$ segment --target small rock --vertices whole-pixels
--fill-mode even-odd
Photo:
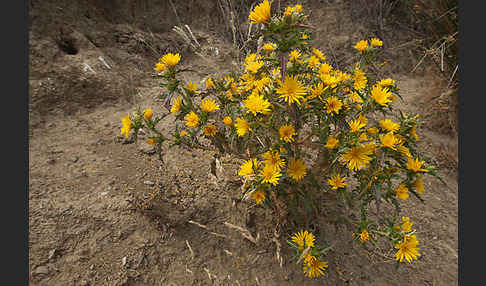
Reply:
[[[49,269],[45,266],[40,266],[35,269],[34,274],[38,275],[39,274],[43,274],[47,275],[49,273]]]
[[[72,159],[73,164],[74,163],[78,162],[79,158],[78,156],[74,156]]]
[[[90,284],[90,282],[85,280],[81,280],[79,284],[79,286],[89,286]]]
[[[127,257],[126,256],[122,258],[122,266],[125,266],[127,262]]]
[[[57,253],[57,249],[53,249],[49,251],[48,261],[49,260],[54,259]]]
[[[151,186],[155,185],[155,183],[151,181],[147,181],[149,180],[142,182],[146,185],[151,185]]]

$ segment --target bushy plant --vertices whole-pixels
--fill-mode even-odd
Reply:
[[[374,242],[381,236],[388,239],[391,246],[396,248],[397,263],[405,260],[411,262],[420,257],[416,232],[409,218],[401,216],[400,204],[409,200],[411,195],[421,201],[424,190],[423,175],[437,176],[436,169],[417,148],[419,116],[411,116],[402,112],[397,115],[393,111],[392,105],[400,96],[398,84],[392,78],[378,78],[367,68],[379,58],[382,41],[377,38],[359,41],[354,47],[360,56],[356,64],[343,70],[338,69],[327,62],[324,53],[319,49],[311,47],[312,29],[301,5],[288,6],[281,16],[271,16],[271,4],[266,0],[259,4],[250,12],[249,19],[252,23],[263,25],[259,35],[265,39],[261,49],[246,56],[239,72],[217,77],[209,77],[203,87],[180,79],[180,55],[169,53],[161,57],[155,68],[160,84],[167,89],[166,99],[168,112],[161,116],[154,116],[151,109],[138,110],[122,120],[122,134],[128,137],[132,129],[135,137],[141,127],[152,134],[147,142],[155,145],[159,155],[164,141],[171,141],[171,147],[184,145],[188,147],[210,150],[213,145],[221,154],[229,153],[243,160],[237,174],[242,178],[243,198],[254,200],[256,204],[274,209],[279,222],[290,220],[297,224],[307,225],[322,209],[318,200],[334,198],[349,212],[357,211],[359,219],[350,215],[346,219],[354,225],[357,239],[363,243]],[[327,265],[322,259],[325,250],[315,246],[313,233],[303,230],[293,235],[289,242],[304,262],[304,273],[311,278],[322,275]],[[157,123],[168,114],[173,114],[177,123],[173,134],[162,134],[156,127]],[[370,204],[376,205],[377,213],[375,220],[369,214]],[[391,208],[379,208],[383,204],[390,204]]]

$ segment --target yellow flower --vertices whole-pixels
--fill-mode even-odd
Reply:
[[[181,108],[181,100],[182,100],[181,96],[179,96],[176,98],[175,99],[170,111],[171,111],[172,114],[174,114],[178,112]]]
[[[423,181],[421,177],[419,177],[414,181],[413,185],[416,190],[419,194],[422,194],[425,190]]]
[[[308,35],[304,33],[303,33],[301,37],[301,39],[305,40],[308,39]]]
[[[382,88],[381,86],[375,85],[372,89],[371,93],[371,97],[379,104],[382,106],[386,106],[387,103],[392,102],[391,98],[390,100],[391,92],[389,92],[388,88]]]
[[[150,145],[153,145],[155,143],[155,139],[154,138],[150,138],[146,140],[146,143]]]
[[[321,78],[326,75],[329,75],[333,69],[334,68],[330,65],[326,63],[324,63],[320,66],[319,71],[319,73]]]
[[[212,124],[210,124],[203,128],[203,133],[207,136],[211,137],[215,136],[217,132],[217,128],[216,125]]]
[[[383,42],[377,38],[371,38],[370,40],[370,44],[375,47],[380,46],[384,45],[383,44]]]
[[[254,74],[258,72],[258,71],[264,64],[264,62],[259,60],[260,61],[255,61],[249,62],[246,66],[246,70]]]
[[[391,86],[395,85],[395,81],[393,79],[389,78],[381,80],[377,84],[378,86],[383,87]]]
[[[289,105],[295,102],[300,105],[299,99],[304,99],[303,95],[305,95],[307,91],[305,87],[298,81],[296,77],[292,76],[286,75],[285,80],[280,87],[276,89],[276,91]]]
[[[365,40],[361,40],[353,47],[355,48],[360,52],[364,52],[368,47],[368,42]]]
[[[284,161],[280,156],[279,152],[277,151],[266,151],[263,156],[265,165],[272,166],[277,169],[280,170],[281,170],[281,168],[285,166],[285,162]]]
[[[262,181],[262,183],[269,183],[275,186],[278,184],[279,177],[283,176],[282,175],[281,172],[277,169],[270,165],[265,165],[261,171],[260,170],[259,176],[263,178]]]
[[[171,67],[175,66],[179,62],[181,58],[179,54],[180,53],[174,54],[170,53],[166,53],[160,60],[161,62],[166,65]]]
[[[409,158],[413,157],[412,156],[409,149],[406,147],[402,145],[401,145],[397,147],[397,150],[402,154]]]
[[[328,267],[328,266],[327,262],[322,261],[317,258],[309,253],[307,253],[304,263],[303,270],[306,275],[310,278],[318,277],[324,275],[324,269]]]
[[[237,118],[236,119],[236,123],[234,124],[237,130],[238,137],[239,136],[244,136],[247,132],[251,130],[251,129],[248,122],[244,119],[239,117]]]
[[[428,170],[427,169],[423,169],[422,166],[425,162],[423,161],[419,161],[419,160],[417,157],[414,161],[412,158],[408,158],[407,164],[406,165],[409,170],[411,170],[415,172],[428,172]]]
[[[294,127],[291,125],[284,125],[279,128],[280,139],[288,143],[291,142],[293,142],[294,139],[291,137],[297,134],[296,133]]]
[[[299,158],[300,159],[291,158],[288,167],[287,172],[289,176],[293,179],[297,181],[299,181],[303,178],[304,178],[307,173],[307,167],[303,160]]]
[[[307,63],[309,67],[310,68],[312,69],[318,67],[320,65],[320,61],[319,61],[318,57],[314,56],[312,56],[307,59]]]
[[[119,134],[123,135],[124,134],[127,139],[129,134],[129,133],[131,129],[132,125],[129,115],[127,114],[126,116],[122,118],[122,124],[121,133]]]
[[[402,221],[401,230],[405,232],[411,232],[412,230],[413,223],[411,222],[409,217],[402,217]]]
[[[408,263],[410,263],[417,258],[420,254],[418,251],[419,248],[417,248],[418,242],[415,235],[405,235],[402,242],[394,246],[397,250],[398,249],[397,253],[395,254],[396,260],[402,262],[404,258],[406,259]]]
[[[239,170],[238,175],[243,177],[248,178],[249,176],[254,174],[254,169],[257,169],[259,165],[260,164],[256,158],[250,158],[250,159],[246,161],[241,165]]]
[[[380,138],[380,140],[382,144],[383,147],[387,147],[391,149],[396,150],[396,149],[395,145],[397,144],[397,140],[394,135],[393,132],[388,132],[388,133]]]
[[[261,204],[265,199],[265,192],[261,190],[257,190],[253,192],[251,196],[255,201],[257,204]]]
[[[361,90],[365,88],[367,83],[367,79],[365,73],[359,69],[356,69],[353,76],[354,84],[354,88],[357,90]]]
[[[298,60],[301,54],[299,50],[292,50],[289,54],[289,62],[293,61],[294,60]]]
[[[265,113],[270,112],[270,102],[266,99],[264,98],[263,94],[251,93],[242,103],[244,107],[248,108],[248,112],[255,114],[253,115],[257,115],[257,113]]]
[[[189,127],[195,127],[199,125],[199,116],[193,111],[190,112],[190,113],[186,115],[185,119],[186,121],[186,125]]]
[[[328,180],[328,181],[332,188],[330,188],[335,190],[339,188],[343,188],[347,185],[345,182],[346,177],[340,177],[340,174],[337,174],[335,175],[329,179]]]
[[[400,184],[396,189],[396,197],[397,197],[403,200],[407,200],[409,197],[408,189],[404,184]]]
[[[251,11],[249,15],[249,19],[253,24],[258,23],[265,23],[269,20],[270,16],[270,4],[268,0],[264,0],[263,2],[259,4]]]
[[[310,88],[309,89],[310,93],[306,99],[313,99],[317,97],[320,97],[326,88],[325,89],[323,85],[320,81],[319,83],[315,85]]]
[[[153,113],[152,109],[145,109],[143,112],[143,114],[144,118],[149,119],[151,119],[153,115]]]
[[[343,105],[343,104],[340,99],[334,96],[332,96],[328,98],[326,102],[326,112],[329,114],[335,112],[333,113],[338,114]]]
[[[346,152],[340,157],[340,161],[343,163],[347,163],[350,170],[360,170],[370,162],[373,159],[367,155],[370,155],[373,151],[370,147],[372,146],[364,146],[362,147],[355,147],[351,149]]]
[[[299,250],[303,250],[308,247],[314,247],[315,245],[314,246],[315,237],[313,233],[306,230],[301,230],[293,235],[290,240],[296,244],[297,244]]]
[[[196,91],[197,85],[197,84],[191,81],[190,81],[184,86],[183,87],[191,93],[196,93],[196,94],[200,92],[198,91]]]
[[[333,149],[337,147],[339,143],[339,140],[336,138],[332,136],[328,137],[328,138],[326,142],[325,147],[329,149]]]
[[[419,139],[419,137],[417,133],[416,134],[417,125],[413,125],[413,126],[409,132],[414,138],[417,142]]]
[[[223,123],[228,126],[232,126],[233,124],[232,118],[228,116],[226,116],[225,118],[224,116]]]
[[[234,98],[231,90],[227,90],[225,93],[226,97],[231,101],[235,101],[235,98]]]
[[[185,137],[183,136],[187,135],[187,131],[186,130],[182,130],[179,135],[181,137]]]
[[[201,101],[201,108],[206,112],[213,112],[220,109],[218,104],[217,104],[215,100],[211,99],[205,99]]]
[[[298,13],[299,13],[301,12],[303,7],[301,6],[303,5],[297,4],[293,7],[293,10]]]
[[[371,135],[373,135],[379,132],[378,128],[374,127],[371,127],[367,129],[367,132]]]
[[[263,49],[267,52],[271,52],[276,49],[276,45],[273,43],[266,43],[263,45]]]
[[[364,123],[358,119],[355,120],[352,120],[352,121],[348,123],[350,127],[350,131],[353,132],[359,132],[362,127],[366,126],[366,123]]]
[[[213,88],[215,87],[213,79],[210,77],[206,80],[205,84],[207,88]]]
[[[359,233],[360,239],[360,241],[363,243],[369,240],[370,240],[370,236],[368,231],[365,229],[364,228],[360,234]]]
[[[400,126],[400,124],[396,123],[389,119],[383,119],[385,120],[380,120],[379,123],[381,127],[381,128],[389,132],[394,132],[399,130]]]
[[[312,49],[313,54],[317,56],[320,60],[324,61],[326,58],[323,53],[319,50],[315,48]]]
[[[166,65],[160,62],[158,62],[157,64],[156,62],[155,69],[156,71],[160,72],[164,72],[166,69]]]

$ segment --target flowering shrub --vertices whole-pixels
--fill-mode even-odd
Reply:
[[[254,200],[256,204],[274,209],[280,221],[292,220],[297,223],[307,223],[320,208],[316,202],[326,194],[334,194],[326,197],[342,201],[346,209],[356,210],[361,214],[358,220],[347,217],[356,227],[356,237],[363,243],[376,241],[379,236],[386,237],[397,250],[396,254],[397,264],[405,259],[409,264],[419,256],[416,232],[408,217],[400,217],[400,203],[405,203],[412,196],[422,201],[421,194],[425,191],[422,176],[432,175],[437,177],[436,168],[428,163],[428,159],[417,150],[419,116],[409,116],[401,111],[399,116],[394,115],[392,105],[400,96],[396,81],[390,78],[379,78],[373,73],[380,67],[375,63],[383,43],[377,38],[359,41],[354,47],[360,58],[355,65],[341,70],[328,63],[322,50],[311,47],[312,30],[301,5],[289,6],[281,16],[271,16],[271,3],[265,0],[251,11],[249,17],[250,23],[263,25],[260,34],[265,43],[260,50],[246,56],[239,72],[219,77],[209,77],[202,88],[193,82],[183,82],[178,75],[186,70],[179,67],[180,55],[168,53],[154,66],[162,86],[167,88],[166,108],[171,112],[161,116],[154,116],[151,109],[139,110],[123,118],[121,133],[128,137],[132,129],[135,137],[141,127],[153,134],[146,142],[156,145],[159,156],[163,141],[173,142],[171,146],[187,146],[211,151],[208,141],[221,153],[230,153],[243,160],[238,172],[243,184],[242,198]],[[302,230],[293,236],[290,242],[304,261],[304,273],[311,278],[324,274],[327,263],[320,259],[325,252],[314,246],[314,234]],[[173,114],[177,123],[173,134],[163,134],[156,129],[157,123],[168,114]],[[372,202],[376,207],[376,220],[368,214]],[[393,207],[380,209],[382,203]]]

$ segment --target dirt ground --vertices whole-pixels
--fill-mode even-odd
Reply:
[[[235,162],[231,157],[220,158],[221,166],[214,176],[211,171],[214,153],[165,147],[162,162],[143,141],[133,143],[120,137],[121,118],[137,108],[153,108],[156,114],[162,112],[161,88],[151,77],[154,62],[165,52],[182,52],[183,64],[198,72],[187,73],[187,79],[202,81],[208,74],[229,70],[232,64],[231,41],[217,33],[222,24],[215,1],[188,1],[185,5],[174,0],[180,21],[190,25],[202,46],[202,57],[192,52],[170,28],[178,22],[168,1],[106,1],[29,1],[29,70],[29,285],[354,285],[458,285],[458,232],[457,137],[454,123],[438,109],[436,97],[441,95],[447,82],[425,65],[410,73],[419,59],[402,51],[390,49],[386,59],[393,67],[387,71],[399,83],[404,101],[396,104],[399,109],[421,115],[425,123],[419,131],[421,149],[433,154],[446,185],[434,178],[425,177],[424,203],[411,199],[402,204],[403,212],[418,226],[421,258],[411,265],[405,264],[396,270],[393,253],[370,250],[353,240],[350,229],[321,217],[313,230],[320,245],[335,244],[326,257],[329,264],[325,277],[312,280],[304,277],[301,268],[289,259],[293,254],[286,241],[291,232],[281,231],[276,238],[281,245],[282,265],[276,259],[274,227],[270,212],[247,201],[241,201]],[[316,23],[315,45],[336,63],[343,65],[352,61],[354,43],[370,34],[366,25],[354,19],[349,1],[304,1],[303,6],[312,8],[311,22]],[[229,227],[225,223],[244,227],[260,239],[256,244],[243,237],[239,231]],[[407,39],[399,35],[385,39],[386,47],[399,47]],[[161,130],[172,130],[174,117],[168,116],[160,124]]]

